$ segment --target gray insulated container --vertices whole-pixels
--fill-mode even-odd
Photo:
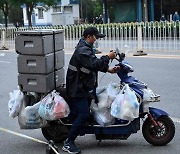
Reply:
[[[53,37],[52,35],[40,36],[30,36],[18,35],[15,40],[15,49],[17,53],[28,55],[44,55],[50,53],[54,52],[53,51]]]
[[[52,52],[56,51],[63,49],[64,49],[64,35],[63,30],[53,30],[47,29],[49,30],[39,30],[21,31],[15,33],[18,35],[15,40],[15,48],[17,53],[31,55],[44,55]],[[55,48],[54,46],[55,44]]]
[[[55,68],[57,70],[64,67],[64,52],[65,51],[61,50],[57,52],[55,52],[55,57],[54,56],[54,53],[47,54],[43,56],[39,56],[23,55],[18,55],[17,61],[18,67],[18,71],[19,73],[34,74],[48,74],[54,71],[54,58],[55,58]]]
[[[56,80],[56,87],[58,87],[65,83],[65,72],[63,68],[58,70],[55,73],[56,78],[54,78],[54,73],[54,72],[51,73],[46,75],[30,74],[19,74],[18,77],[18,85],[22,87],[22,91],[25,92],[32,92],[43,93],[47,93],[55,89],[54,79]]]
[[[57,51],[63,49],[64,49],[64,35],[63,31],[60,33],[55,34],[55,51]]]

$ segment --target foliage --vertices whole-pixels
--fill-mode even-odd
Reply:
[[[115,20],[115,15],[114,6],[114,2],[110,2],[112,3],[108,2],[107,4],[108,8],[108,13],[110,20],[110,22],[114,22]]]
[[[36,7],[37,4],[40,3],[43,5],[41,6],[51,6],[56,4],[57,0],[10,0],[14,2],[14,3],[18,3],[22,5],[26,5],[26,10],[28,21],[29,26],[32,26],[31,16],[33,11],[34,7]]]
[[[97,0],[95,1],[94,10],[94,17],[96,17],[102,15],[103,11],[103,7],[102,0]]]
[[[43,3],[49,6],[54,5],[56,1],[57,0],[12,0],[10,1],[14,1],[14,2],[22,4],[23,5],[24,4],[28,5],[26,4],[30,5],[30,4],[34,6],[35,6],[39,3]]]
[[[102,0],[98,0],[94,1],[90,0],[80,0],[80,5],[81,19],[85,20],[89,23],[93,23],[93,19],[94,21],[95,17],[100,17],[98,16],[102,15],[103,11],[102,13]]]
[[[80,0],[80,7],[81,17],[82,19],[86,19],[88,22],[89,23],[93,23],[93,19],[96,19],[94,18],[101,16],[99,15],[103,15],[103,0]],[[114,21],[114,3],[112,1],[108,1],[107,8],[108,6],[108,12],[109,18],[112,20],[110,21]]]
[[[0,24],[4,23],[3,18],[3,13],[0,9]]]
[[[81,9],[81,19],[84,20],[88,21],[92,20],[93,16],[93,5],[92,0],[81,0],[81,5],[80,3],[81,7],[80,5]]]
[[[4,15],[4,19],[5,27],[7,27],[8,21],[8,17],[10,8],[12,4],[12,1],[10,0],[0,0],[0,8],[2,11]]]
[[[16,27],[21,26],[23,26],[24,22],[23,24],[23,13],[22,9],[20,5],[16,4],[17,5],[12,5],[12,6],[9,13],[9,22],[14,24]]]

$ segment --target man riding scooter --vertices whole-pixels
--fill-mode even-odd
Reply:
[[[66,140],[62,149],[67,152],[70,153],[81,153],[80,149],[75,146],[74,142],[77,137],[79,134],[82,126],[88,119],[90,114],[89,107],[89,100],[88,102],[89,92],[91,91],[97,87],[97,75],[98,71],[104,72],[115,73],[115,72],[114,68],[109,68],[108,64],[110,59],[114,59],[116,55],[115,52],[111,52],[106,55],[99,58],[96,57],[94,52],[93,49],[93,45],[96,40],[96,39],[105,37],[105,35],[100,33],[99,32],[96,27],[89,27],[84,30],[83,36],[78,43],[69,63],[66,79],[66,89],[67,95],[70,99],[70,103],[69,104],[71,112],[69,118],[74,121],[73,122],[72,126],[69,132],[68,137]]]

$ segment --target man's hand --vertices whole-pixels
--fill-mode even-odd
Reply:
[[[116,56],[116,52],[114,51],[112,51],[108,53],[108,57],[111,59],[114,59]]]
[[[116,73],[122,68],[120,66],[116,66],[112,68],[108,68],[108,72],[111,73]]]

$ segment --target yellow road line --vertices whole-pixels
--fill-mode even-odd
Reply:
[[[50,144],[46,142],[40,140],[26,135],[12,131],[4,128],[0,127],[0,130],[4,132],[12,134],[23,138],[29,139],[35,142],[42,143],[50,146],[56,154],[59,154],[54,147]]]

